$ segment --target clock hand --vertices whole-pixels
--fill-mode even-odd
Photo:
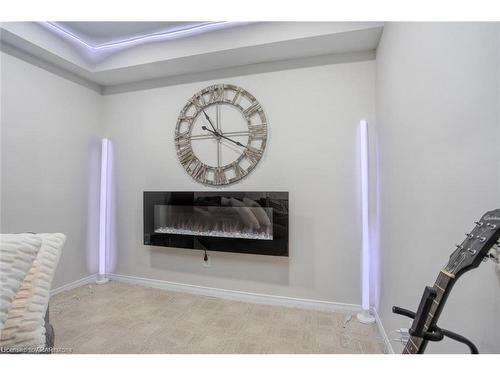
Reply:
[[[204,130],[209,132],[213,134],[217,137],[220,137],[220,134],[216,131],[211,130],[207,128],[207,127],[203,125],[202,128]]]
[[[208,115],[206,113],[204,109],[202,109],[202,111],[204,114],[206,119],[207,119],[211,126],[217,134],[217,131],[210,119]]]
[[[244,147],[242,148],[247,148],[247,146],[246,146],[241,143],[231,139],[221,134],[219,134],[219,136],[234,143],[239,146]]]
[[[225,136],[221,134],[216,131],[215,132],[209,129],[204,126],[202,126],[202,129],[210,132],[214,134],[215,136],[223,138],[232,142],[239,146],[246,148],[248,148],[247,147],[239,142],[236,141]]]

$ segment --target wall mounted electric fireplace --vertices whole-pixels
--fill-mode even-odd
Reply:
[[[144,244],[148,245],[229,252],[248,253],[279,256],[288,256],[288,192],[144,192],[143,202]]]

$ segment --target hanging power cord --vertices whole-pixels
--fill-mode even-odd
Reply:
[[[346,329],[348,323],[352,321],[352,314],[346,314],[344,318],[344,323],[342,324],[342,328]],[[360,343],[358,341],[357,346],[358,346],[361,353],[364,353],[363,348],[362,348]],[[385,343],[383,339],[381,337],[380,339],[376,340],[385,346]],[[386,348],[385,347],[384,352],[388,349]]]
[[[344,320],[343,324],[343,328],[346,328],[346,325],[350,322],[352,318],[352,314],[348,314]]]
[[[388,335],[387,335],[391,342],[392,341],[398,342],[401,343],[404,347],[408,341],[410,336],[409,334],[409,330],[407,329],[402,328],[391,331]],[[401,336],[398,338],[391,338],[391,334],[392,335],[396,333],[397,333]]]

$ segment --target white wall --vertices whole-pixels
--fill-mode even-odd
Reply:
[[[1,232],[61,232],[67,234],[67,241],[53,283],[54,288],[96,272],[95,256],[97,247],[98,211],[99,141],[101,106],[101,96],[95,92],[6,54],[1,53],[1,64]]]
[[[409,320],[390,313],[393,304],[416,310],[425,285],[432,285],[438,273],[456,244],[461,242],[476,220],[486,211],[500,206],[499,111],[499,41],[498,24],[454,24],[388,23],[385,27],[377,55],[377,115],[380,163],[381,230],[381,290],[380,313],[385,329],[389,331],[409,325]],[[442,326],[463,334],[473,340],[482,352],[500,352],[500,277],[493,264],[489,262],[460,279],[453,290],[440,320]],[[463,346],[446,340],[442,343],[429,345],[429,352],[466,352]],[[402,347],[395,343],[395,350],[400,351]]]
[[[269,135],[267,149],[257,168],[245,179],[227,190],[285,190],[290,192],[290,258],[211,252],[213,265],[209,268],[202,266],[202,251],[143,246],[142,219],[142,192],[146,190],[210,190],[191,179],[181,166],[175,154],[173,136],[177,116],[187,100],[200,89],[215,82],[201,82],[109,96],[104,97],[104,133],[114,141],[116,188],[116,239],[117,263],[112,272],[122,274],[238,290],[360,304],[360,233],[357,132],[359,119],[374,120],[374,60],[235,77],[221,81],[238,85],[255,95],[265,109],[269,123]]]

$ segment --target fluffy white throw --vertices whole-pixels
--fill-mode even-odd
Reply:
[[[41,240],[32,234],[2,234],[0,237],[0,332],[2,331],[6,320],[7,320],[8,312],[15,297],[38,252],[41,245]]]
[[[1,235],[0,266],[2,279],[0,295],[6,295],[5,303],[0,304],[1,325],[0,330],[0,346],[7,347],[43,347],[45,343],[45,325],[44,318],[49,301],[51,284],[66,238],[63,234],[58,233],[54,234],[35,234]]]

